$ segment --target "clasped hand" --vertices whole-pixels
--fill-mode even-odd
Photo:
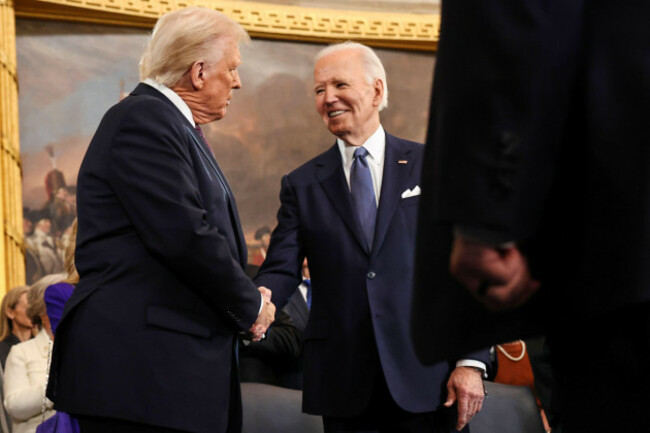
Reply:
[[[275,314],[276,310],[275,306],[271,301],[272,291],[265,287],[261,286],[258,289],[262,295],[263,301],[262,308],[255,323],[251,327],[249,331],[251,340],[255,342],[259,341],[264,337],[267,330],[275,318]]]
[[[450,261],[450,272],[458,281],[465,285],[472,294],[489,309],[493,311],[505,310],[517,307],[527,301],[540,287],[540,283],[531,278],[526,258],[521,253],[516,246],[498,247],[483,244],[479,242],[461,237],[455,238]]]

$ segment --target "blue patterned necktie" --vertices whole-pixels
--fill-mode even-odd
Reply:
[[[368,151],[363,147],[357,147],[354,152],[354,160],[351,167],[350,176],[350,185],[352,200],[358,215],[362,230],[367,242],[368,249],[372,250],[373,239],[374,235],[377,209],[373,184],[369,167],[366,158]]]

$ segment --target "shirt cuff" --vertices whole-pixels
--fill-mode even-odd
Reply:
[[[456,362],[456,367],[472,367],[480,369],[483,373],[482,374],[484,379],[487,378],[487,368],[485,364],[483,362],[475,360],[468,359],[464,359]]]

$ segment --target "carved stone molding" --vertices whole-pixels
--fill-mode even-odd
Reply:
[[[221,11],[236,20],[254,37],[277,39],[299,40],[325,43],[335,41],[353,39],[373,46],[415,50],[432,51],[436,49],[438,37],[439,14],[394,13],[310,8],[263,3],[226,0],[16,0],[16,16],[22,17],[66,20],[151,28],[159,16],[167,12],[189,6],[202,6]]]

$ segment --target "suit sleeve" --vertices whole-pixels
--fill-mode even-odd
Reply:
[[[136,104],[127,115],[113,139],[111,147],[110,160],[111,185],[142,241],[153,256],[171,270],[179,280],[202,297],[212,303],[214,307],[230,316],[242,330],[248,329],[257,317],[261,301],[260,294],[252,282],[245,274],[219,229],[207,223],[205,209],[187,148],[189,138],[183,127],[165,111],[171,109],[161,104]],[[229,219],[222,224],[232,224]]]
[[[434,169],[425,170],[425,185],[434,191],[435,218],[439,221],[480,228],[503,234],[509,239],[522,239],[535,233],[546,198],[552,186],[559,145],[567,127],[577,71],[577,52],[580,41],[580,2],[529,0],[510,0],[495,2],[469,2],[465,0],[448,0],[443,3],[440,43],[437,59],[428,137],[427,166]]]
[[[254,280],[257,285],[267,287],[273,292],[272,299],[279,310],[285,306],[292,294],[296,291],[302,280],[301,274],[303,261],[305,256],[304,248],[300,234],[300,223],[298,205],[295,193],[289,177],[285,175],[282,180],[280,196],[281,206],[277,214],[278,224],[272,234],[270,243],[266,258]]]

